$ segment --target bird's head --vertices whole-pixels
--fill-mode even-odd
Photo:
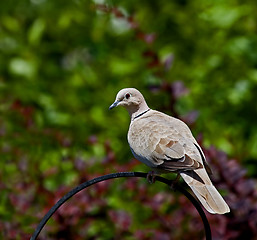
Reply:
[[[114,102],[109,108],[110,109],[112,109],[117,106],[122,106],[126,108],[131,116],[136,113],[143,111],[144,111],[149,108],[148,107],[143,96],[137,89],[133,88],[125,88],[121,90],[118,93]]]

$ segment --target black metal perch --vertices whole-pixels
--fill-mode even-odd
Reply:
[[[74,195],[84,189],[96,183],[115,178],[126,177],[138,177],[145,178],[147,177],[147,173],[137,172],[120,172],[118,173],[113,173],[98,177],[83,183],[73,189],[60,199],[47,213],[43,218],[37,227],[32,236],[29,240],[36,240],[41,231],[47,222],[50,218],[58,209],[63,204]],[[186,190],[177,184],[173,187],[186,196],[192,203],[197,210],[203,222],[205,231],[206,240],[210,240],[212,239],[210,226],[207,219],[205,214],[202,208],[196,199]],[[171,186],[173,180],[169,180],[165,178],[158,176],[156,176],[155,180],[166,184],[170,186]]]

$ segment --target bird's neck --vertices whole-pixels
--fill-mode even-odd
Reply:
[[[149,110],[149,108],[147,104],[145,103],[147,102],[144,102],[142,103],[138,106],[134,106],[129,109],[128,108],[129,115],[130,113],[131,121],[132,121],[139,116],[148,110]]]

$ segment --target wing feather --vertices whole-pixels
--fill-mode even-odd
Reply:
[[[185,154],[185,148],[180,142],[169,139],[169,137],[165,137],[167,138],[160,138],[156,145],[154,150],[152,153],[152,158],[156,161],[154,162],[159,162],[158,168],[170,171],[192,170],[204,167],[201,163],[195,160],[187,154]]]

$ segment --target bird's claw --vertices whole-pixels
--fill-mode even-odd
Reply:
[[[176,189],[176,185],[177,185],[180,178],[180,174],[177,174],[176,178],[171,182],[170,187],[174,192]]]
[[[149,171],[147,175],[147,179],[150,184],[151,184],[155,183],[156,173],[153,171]]]

